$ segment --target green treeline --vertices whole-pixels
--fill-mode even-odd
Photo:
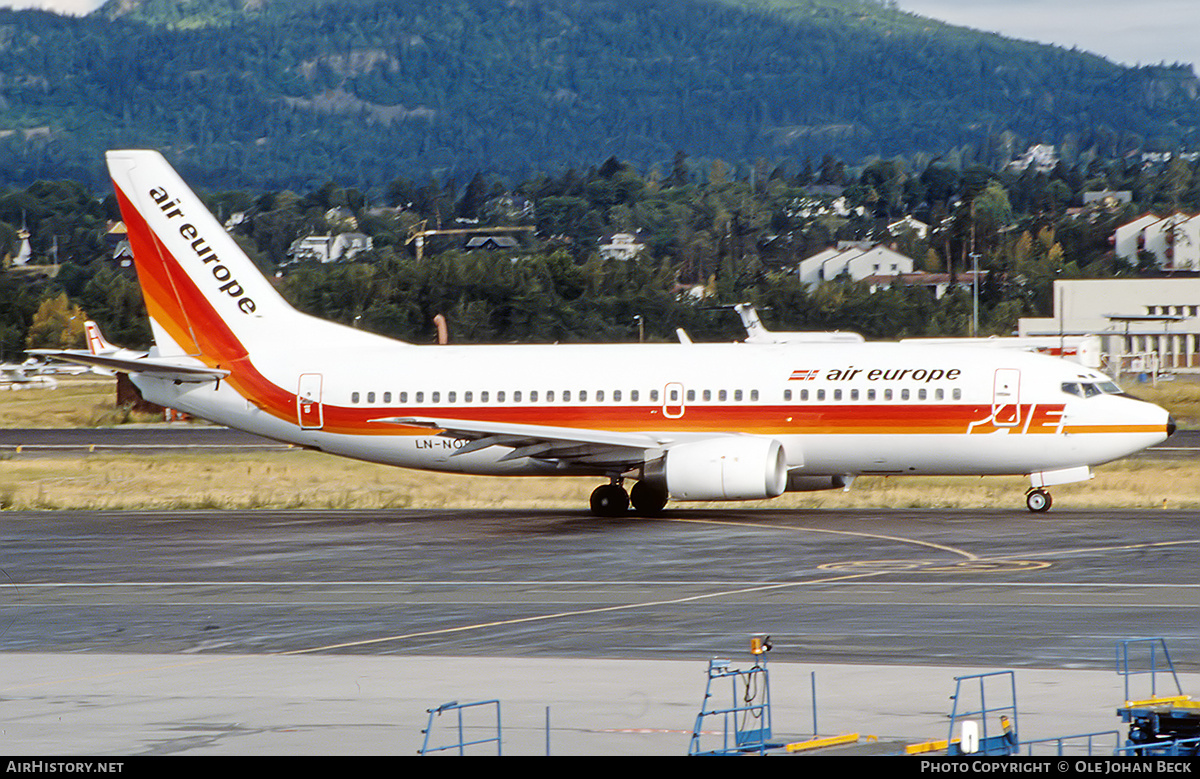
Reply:
[[[1121,67],[1094,55],[999,37],[920,19],[880,3],[819,0],[391,0],[260,2],[211,0],[122,2],[82,19],[31,11],[0,11],[0,184],[64,178],[102,187],[102,152],[108,148],[147,147],[162,149],[187,179],[203,186],[306,189],[345,176],[372,190],[400,175],[440,180],[489,170],[512,181],[613,155],[644,170],[684,148],[697,159],[725,159],[742,174],[757,159],[801,161],[829,153],[853,162],[879,157],[950,154],[994,168],[1031,143],[1055,143],[1071,164],[1139,149],[1171,150],[1189,145],[1200,125],[1196,76],[1185,66]]]
[[[835,279],[807,286],[798,280],[795,264],[839,241],[883,243],[914,259],[919,270],[959,274],[970,268],[972,246],[988,276],[980,290],[980,334],[1008,334],[1021,316],[1049,316],[1054,279],[1155,273],[1148,256],[1130,264],[1115,258],[1108,242],[1116,227],[1147,211],[1200,210],[1200,164],[1177,157],[1153,165],[1126,159],[1019,172],[932,162],[919,169],[900,160],[879,160],[855,169],[830,156],[799,166],[757,164],[747,175],[736,175],[721,161],[697,163],[678,152],[670,166],[642,171],[613,157],[597,167],[536,176],[512,185],[480,173],[465,184],[393,178],[374,203],[359,189],[330,181],[306,192],[232,190],[203,196],[250,257],[297,307],[318,316],[415,342],[434,340],[433,316],[446,316],[453,342],[636,341],[641,323],[649,340],[674,340],[680,327],[697,340],[733,340],[743,336],[737,317],[719,306],[752,301],[772,329],[842,329],[877,338],[969,334],[972,291],[961,286],[937,300],[929,289]],[[9,263],[19,250],[26,227],[35,265],[0,272],[0,356],[11,361],[25,348],[46,345],[64,336],[36,318],[48,299],[62,312],[76,306],[99,323],[112,342],[134,347],[149,345],[149,332],[134,272],[112,258],[121,234],[108,232],[117,215],[111,195],[100,199],[76,181],[41,182],[0,195],[0,251]],[[295,262],[288,250],[299,237],[363,231],[374,247],[351,262]],[[465,244],[472,235],[488,236],[488,227],[529,225],[510,249],[467,251]],[[600,248],[616,233],[628,233],[642,248],[636,259],[603,259]],[[1132,203],[1081,207],[1085,191],[1129,190]],[[420,260],[409,237],[416,227],[478,231],[428,237]],[[925,237],[894,224],[907,215],[931,226]]]

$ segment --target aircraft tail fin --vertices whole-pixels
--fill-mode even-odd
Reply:
[[[85,322],[85,332],[89,350],[92,355],[97,355],[115,352],[118,348],[106,341],[97,324],[93,321],[89,320]]]
[[[302,316],[288,305],[158,151],[143,150],[108,151],[107,162],[128,234],[159,356],[192,356],[213,367],[245,358],[253,342],[267,338],[271,327],[278,334],[282,319]]]

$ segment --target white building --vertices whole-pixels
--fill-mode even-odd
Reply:
[[[370,250],[373,246],[372,238],[362,233],[349,232],[331,236],[309,236],[296,240],[288,250],[293,262],[316,261],[325,263],[343,260],[349,261],[362,252]]]
[[[1032,165],[1037,172],[1047,173],[1053,170],[1058,163],[1059,159],[1055,146],[1047,144],[1037,144],[1029,147],[1024,154],[1009,163],[1009,168],[1016,171],[1024,171]]]
[[[1023,337],[1101,335],[1103,368],[1111,375],[1128,372],[1179,372],[1200,373],[1200,278],[1158,278],[1152,279],[1057,280],[1054,285],[1054,316],[1047,318],[1022,318],[1019,322],[1019,335]]]
[[[890,223],[887,229],[891,235],[896,236],[906,233],[911,233],[921,240],[924,240],[927,236],[931,226],[909,215],[898,221]]]
[[[644,248],[644,244],[640,243],[635,235],[630,233],[616,233],[610,237],[608,241],[599,245],[599,252],[602,259],[632,260],[638,257]]]
[[[1133,264],[1137,263],[1139,251],[1148,251],[1154,255],[1159,266],[1166,270],[1200,270],[1200,216],[1190,216],[1181,212],[1162,218],[1149,214],[1116,229],[1114,240],[1114,250],[1117,256]]]
[[[815,284],[844,276],[855,281],[881,276],[894,276],[913,273],[914,264],[912,259],[882,245],[868,247],[849,245],[825,250],[800,262],[797,266],[797,273],[804,283]]]

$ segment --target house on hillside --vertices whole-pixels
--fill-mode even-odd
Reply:
[[[899,236],[906,233],[911,233],[920,240],[924,240],[927,236],[930,229],[929,225],[909,215],[898,221],[893,222],[888,225],[887,229],[890,235],[895,236]]]
[[[1039,144],[1031,146],[1020,156],[1009,163],[1009,169],[1015,171],[1024,171],[1031,167],[1037,172],[1048,173],[1056,167],[1059,161],[1059,157],[1055,145],[1045,144]]]
[[[1139,253],[1146,251],[1152,254],[1158,267],[1167,271],[1200,271],[1200,216],[1192,216],[1182,213],[1177,213],[1161,218],[1151,214],[1145,215],[1125,225],[1119,226],[1112,237],[1115,254],[1135,266],[1139,262]]]
[[[801,261],[796,267],[797,274],[804,283],[815,284],[844,277],[857,282],[871,277],[893,277],[914,272],[915,267],[913,259],[883,245],[866,245],[859,243],[846,243],[830,248]]]
[[[362,233],[348,232],[334,236],[326,235],[312,235],[297,240],[289,247],[288,254],[292,262],[314,261],[324,263],[353,260],[357,255],[373,248],[373,238]]]
[[[622,260],[632,260],[637,258],[645,247],[643,243],[639,242],[637,236],[632,233],[620,232],[602,238],[599,248],[599,252],[602,259]]]
[[[468,239],[465,243],[463,248],[468,251],[477,250],[485,250],[489,251],[517,249],[520,245],[519,242],[515,237],[504,235],[489,235],[485,236],[475,236]]]

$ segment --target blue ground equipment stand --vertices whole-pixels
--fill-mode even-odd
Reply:
[[[783,748],[785,744],[772,742],[770,692],[766,653],[770,648],[769,637],[755,635],[750,643],[755,665],[744,670],[731,667],[730,660],[716,659],[710,660],[707,671],[707,684],[700,711],[697,715],[688,750],[688,755],[734,755],[755,753],[764,754],[768,751]],[[706,720],[711,723],[714,718],[720,718],[722,731],[720,745],[708,749],[701,743]],[[731,695],[729,706],[722,706],[713,699],[720,693],[716,688],[726,682],[730,685]]]
[[[956,688],[947,741],[947,755],[1005,756],[1016,754],[1018,747],[1017,714],[1014,671],[1002,671],[955,678]],[[977,682],[978,688],[978,708],[971,708],[970,698]],[[989,716],[999,714],[999,729],[993,724],[989,732]],[[960,726],[961,738],[955,739],[955,726]],[[991,691],[992,705],[988,701],[988,691]]]

